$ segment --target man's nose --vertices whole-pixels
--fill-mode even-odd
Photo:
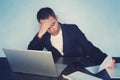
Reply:
[[[54,29],[52,28],[49,29],[51,30],[49,31],[54,32]]]

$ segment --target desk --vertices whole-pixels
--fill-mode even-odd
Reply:
[[[8,62],[6,58],[4,57],[5,58],[0,58],[0,80],[67,80],[65,79],[61,76],[57,78],[43,76],[37,75],[25,74],[21,74],[12,72],[12,71]],[[82,64],[80,64],[80,59],[78,58],[60,58],[60,60],[55,63],[61,63],[68,64],[68,66],[63,72],[64,75],[66,75],[76,71],[78,71],[78,70],[91,75],[101,78],[104,80],[120,80],[120,79],[110,79],[110,78],[107,73],[106,71],[103,71],[97,74],[95,74],[95,75],[89,72],[84,68]],[[117,63],[120,63],[120,57],[115,57]],[[89,63],[89,64],[86,62],[87,65],[84,66],[92,66],[96,64],[92,63]],[[62,61],[62,62],[60,61],[61,59]]]

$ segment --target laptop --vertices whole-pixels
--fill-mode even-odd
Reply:
[[[59,77],[64,70],[67,66],[68,65],[62,64],[55,64],[53,58],[52,53],[49,51],[45,51],[29,50],[24,50],[20,49],[22,50],[9,49],[3,48],[3,50],[5,54],[10,65],[13,72],[23,73],[32,74],[47,76],[52,77]]]

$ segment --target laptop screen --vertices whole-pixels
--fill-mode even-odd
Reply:
[[[14,72],[18,72],[23,73],[34,74],[46,76],[58,77],[58,76],[54,62],[53,57],[51,52],[47,51],[43,51],[29,50],[20,50],[10,49],[6,49],[4,48],[3,50],[6,56],[11,67],[13,71]]]

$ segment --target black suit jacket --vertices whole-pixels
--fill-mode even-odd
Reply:
[[[61,25],[63,40],[63,47],[64,57],[85,57],[86,59],[89,58],[93,61],[97,61],[95,62],[100,63],[106,58],[107,55],[101,51],[101,50],[96,47],[89,41],[87,39],[85,36],[77,26],[73,24],[59,24]],[[37,36],[39,34],[37,33],[36,35],[30,43],[28,47],[28,49],[37,50],[43,50],[44,46],[48,51],[51,51],[53,55],[53,57],[58,57],[62,56],[57,49],[53,47],[50,41],[51,34],[50,36],[50,34],[46,32],[40,40]]]

